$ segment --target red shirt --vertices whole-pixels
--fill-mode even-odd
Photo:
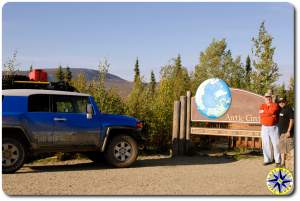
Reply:
[[[262,104],[260,107],[259,114],[260,112],[260,121],[262,125],[268,126],[272,126],[277,124],[278,122],[278,117],[279,107],[276,103],[272,103],[268,104],[264,103],[266,104]]]

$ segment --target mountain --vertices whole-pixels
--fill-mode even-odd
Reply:
[[[107,74],[105,82],[105,86],[107,89],[112,88],[116,89],[120,96],[124,97],[128,96],[133,86],[133,82],[128,81],[118,76],[108,73]],[[84,68],[70,68],[72,75],[73,78],[76,78],[79,73],[83,73],[88,81],[91,81],[97,79],[99,72],[96,70]],[[42,69],[47,72],[49,81],[55,81],[55,73],[57,69],[58,68],[49,68],[45,69]],[[19,71],[18,74],[23,75],[28,75],[28,71]]]

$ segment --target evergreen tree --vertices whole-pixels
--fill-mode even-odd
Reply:
[[[71,83],[70,82],[72,79],[72,73],[69,66],[67,66],[64,73],[64,78],[67,83]]]
[[[251,51],[254,53],[253,64],[254,70],[252,74],[253,85],[252,88],[253,91],[259,94],[263,94],[270,88],[274,87],[274,83],[278,80],[279,74],[279,70],[277,65],[278,64],[274,62],[273,58],[275,50],[275,47],[272,46],[273,38],[267,31],[265,27],[265,23],[263,21],[260,26],[258,35],[256,38],[252,38],[253,44],[254,42],[254,46]]]
[[[186,91],[189,90],[191,81],[187,70],[182,64],[181,57],[179,54],[177,57],[173,59],[173,64],[170,65],[165,67],[166,68],[161,70],[166,70],[163,76],[169,77],[168,76],[174,77],[173,76],[177,78],[178,79],[174,79],[174,86],[175,92],[174,96],[179,98],[182,94],[182,92],[185,96]],[[172,72],[166,72],[170,70]]]
[[[127,102],[127,114],[133,116],[135,116],[139,118],[142,118],[143,115],[143,111],[142,111],[146,100],[143,100],[144,91],[145,87],[144,86],[140,75],[139,64],[138,58],[137,57],[136,62],[134,68],[134,82],[133,87],[130,94],[129,95],[126,102]]]
[[[33,65],[30,65],[29,73],[30,72],[34,71],[33,70]]]
[[[134,82],[140,81],[140,77],[139,62],[137,57],[134,69],[134,74],[135,72],[134,78]]]
[[[182,63],[180,54],[179,53],[175,59],[173,59],[174,61],[175,66],[173,67],[175,67],[175,71],[178,73],[181,69],[182,67]]]
[[[153,71],[151,71],[150,86],[151,95],[152,94],[154,94],[156,86],[156,82],[155,75]]]
[[[55,76],[57,81],[59,82],[64,81],[64,73],[62,69],[62,67],[60,64],[58,68],[56,71]]]
[[[250,88],[249,89],[251,88],[251,74],[252,70],[251,65],[251,61],[249,55],[248,55],[246,59],[245,72],[246,70],[245,75],[246,88]]]

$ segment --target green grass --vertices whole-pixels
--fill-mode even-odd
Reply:
[[[36,164],[34,163],[44,164],[57,162],[64,161],[80,159],[86,159],[88,158],[84,155],[79,153],[64,153],[61,152],[57,153],[53,156],[50,157],[40,158],[29,163],[30,164]]]
[[[252,149],[242,148],[236,148],[234,149],[229,151],[225,151],[224,155],[227,156],[234,158],[235,160],[250,159],[254,159],[260,157],[261,157],[262,154],[261,151]]]
[[[56,156],[52,156],[54,157],[49,157],[41,159],[35,160],[29,163],[30,164],[36,164],[34,163],[44,164],[51,163],[59,161],[58,160]]]

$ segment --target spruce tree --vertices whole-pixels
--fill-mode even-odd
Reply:
[[[33,70],[33,65],[30,65],[29,73],[30,72],[34,71]]]
[[[144,88],[141,77],[140,78],[139,62],[137,57],[136,62],[134,68],[134,81],[133,86],[131,92],[128,97],[127,101],[128,109],[127,113],[132,116],[135,116],[140,117],[142,112],[142,109],[144,102],[142,99],[143,98]]]
[[[72,73],[69,66],[67,66],[64,73],[64,78],[67,83],[71,83],[70,82],[72,79]]]
[[[150,84],[150,88],[151,94],[154,94],[156,86],[156,82],[155,75],[152,69],[151,73]]]
[[[251,74],[252,70],[251,65],[251,61],[249,55],[248,55],[246,59],[245,72],[246,70],[245,75],[246,88],[249,88],[250,90],[251,86],[250,88],[251,84]]]
[[[180,54],[175,58],[174,62],[175,66],[175,70],[178,71],[180,71],[182,67],[182,63]]]
[[[136,62],[134,68],[134,74],[135,72],[134,78],[134,82],[140,81],[140,74],[139,65],[139,61],[137,57]]]
[[[59,82],[64,81],[64,73],[61,65],[59,65],[58,69],[56,71],[55,76],[57,81]]]

